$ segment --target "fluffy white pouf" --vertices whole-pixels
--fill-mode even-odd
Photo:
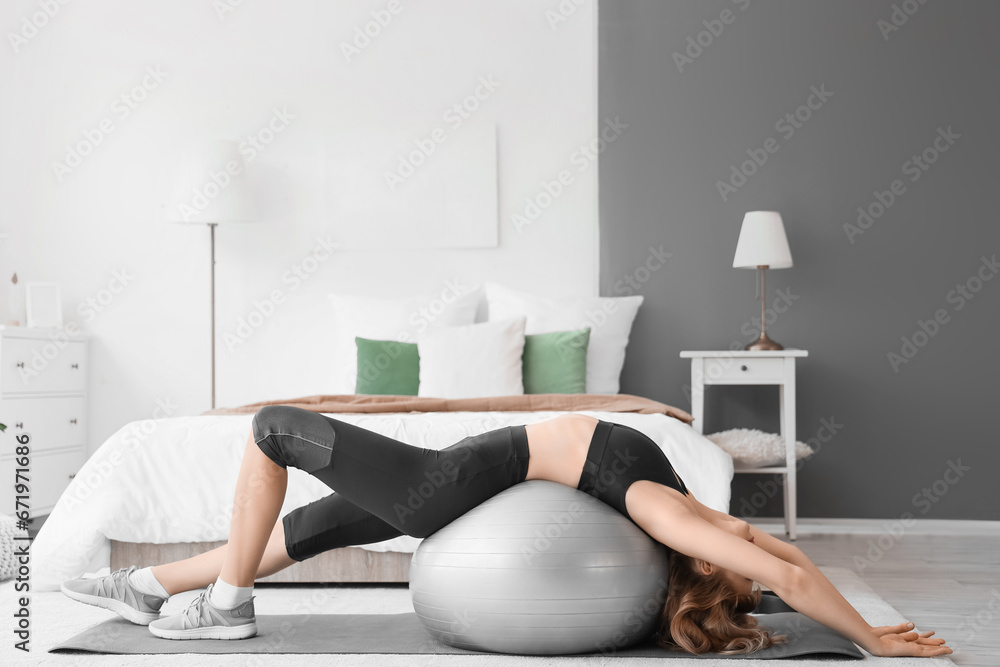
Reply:
[[[737,428],[705,436],[733,457],[735,463],[743,467],[763,467],[781,465],[785,462],[786,447],[784,437],[778,434],[768,433],[755,429]],[[813,455],[814,451],[809,445],[802,442],[796,442],[796,460]]]
[[[15,537],[27,537],[28,531],[17,528],[17,518],[7,515],[0,515],[0,582],[13,578],[17,567],[14,554],[15,550]]]
[[[667,548],[609,505],[575,488],[547,480],[530,480],[505,489],[423,540],[412,557],[409,582],[414,609],[425,628],[443,643],[467,649],[516,654],[551,655],[608,652],[648,639],[656,630],[666,601],[668,582]]]

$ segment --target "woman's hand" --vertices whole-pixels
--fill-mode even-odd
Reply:
[[[878,639],[878,644],[874,655],[885,657],[913,656],[918,657],[930,657],[952,653],[952,648],[944,646],[945,640],[940,638],[930,638],[934,631],[929,631],[921,633],[906,630],[912,624],[905,623],[895,626],[884,626],[872,627],[871,631]]]

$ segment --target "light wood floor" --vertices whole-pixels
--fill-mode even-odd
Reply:
[[[957,665],[991,667],[1000,666],[1000,539],[993,530],[982,534],[905,534],[898,538],[882,533],[841,534],[833,533],[804,533],[800,525],[798,538],[793,542],[818,565],[850,568],[881,596],[921,630],[933,630],[955,651],[950,657]],[[778,525],[754,524],[786,539]]]

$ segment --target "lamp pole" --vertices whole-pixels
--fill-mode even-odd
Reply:
[[[215,228],[218,223],[214,222],[209,222],[211,243],[210,242],[211,260],[211,368],[211,406],[214,410],[216,406],[216,367],[215,328]]]

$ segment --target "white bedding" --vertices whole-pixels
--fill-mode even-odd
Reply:
[[[33,582],[36,590],[57,590],[61,582],[88,573],[107,573],[110,560],[110,540],[145,543],[201,542],[227,540],[236,479],[254,415],[178,417],[130,422],[109,438],[84,465],[59,500],[32,545]],[[582,411],[595,417],[632,426],[657,441],[695,497],[708,506],[727,513],[733,469],[731,456],[678,419],[662,415]],[[335,414],[331,416],[423,448],[442,449],[465,437],[509,425],[534,423],[563,414],[558,412],[449,412],[445,413]],[[330,488],[301,470],[289,468],[289,481],[281,515],[332,492]],[[402,535],[393,539],[360,547],[374,551],[413,552],[421,539]]]

